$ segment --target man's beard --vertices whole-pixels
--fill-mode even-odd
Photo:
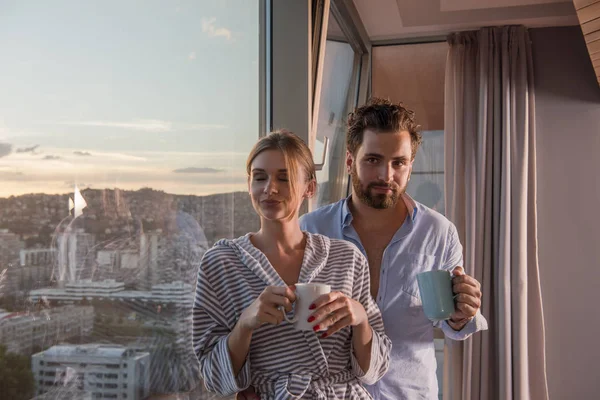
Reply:
[[[355,165],[353,165],[351,169],[351,178],[354,191],[360,201],[369,206],[376,209],[386,209],[394,207],[397,203],[400,197],[407,187],[401,188],[394,182],[388,183],[381,181],[372,182],[367,185],[366,189],[363,189],[363,185],[357,173]],[[383,187],[391,189],[392,193],[382,193],[374,194],[370,191],[376,187]]]

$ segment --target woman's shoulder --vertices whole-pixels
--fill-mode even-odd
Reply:
[[[239,246],[240,241],[244,240],[245,236],[234,239],[219,239],[211,248],[207,250],[203,256],[203,264],[205,267],[214,264],[221,264],[225,261],[235,261],[240,259]]]

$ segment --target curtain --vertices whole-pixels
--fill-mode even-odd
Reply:
[[[448,38],[449,49],[446,67],[445,91],[445,182],[447,215],[456,225],[464,247],[465,271],[482,283],[482,312],[488,320],[490,329],[462,342],[447,341],[449,355],[448,384],[444,389],[444,400],[526,399],[539,400],[548,399],[546,374],[544,325],[538,261],[535,150],[535,103],[531,46],[527,29],[520,26],[485,28],[478,31],[451,34]]]

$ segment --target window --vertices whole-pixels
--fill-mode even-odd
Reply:
[[[410,181],[406,192],[417,201],[443,214],[445,213],[444,184],[444,89],[447,42],[430,43],[374,47],[372,62],[372,91],[374,96],[389,98],[395,101],[401,101],[409,108],[415,111],[417,121],[422,127],[423,143],[416,156]],[[439,384],[439,398],[442,399],[444,360],[444,336],[442,331],[436,329],[434,342],[437,365],[437,376]]]
[[[445,42],[389,46],[378,46],[373,49],[373,95],[403,102],[409,108],[415,111],[417,122],[422,126],[423,143],[417,154],[413,167],[413,171],[407,191],[414,199],[444,214],[444,80],[447,46]]]
[[[327,39],[325,43],[325,53],[322,68],[322,82],[318,102],[319,106],[317,115],[316,136],[314,151],[316,163],[325,162],[317,173],[318,190],[317,195],[312,199],[311,209],[334,202],[345,196],[347,190],[348,178],[345,167],[345,150],[346,118],[348,114],[356,105],[360,65],[361,61],[342,30],[333,12],[330,11],[328,20]],[[326,155],[325,160],[320,159],[322,154]]]
[[[74,374],[100,358],[110,369],[129,368],[138,372],[143,396],[203,391],[191,342],[191,303],[199,262],[204,252],[219,239],[238,237],[259,227],[247,193],[245,163],[248,152],[259,136],[261,84],[260,13],[266,0],[143,2],[61,0],[54,2],[13,2],[0,17],[3,61],[0,65],[0,85],[8,95],[0,98],[0,265],[15,265],[6,271],[6,284],[0,288],[0,308],[10,311],[29,311],[40,316],[30,330],[57,332],[39,351],[44,352],[61,343],[78,343],[61,347],[61,362],[73,366]],[[8,345],[19,345],[19,335],[12,335]],[[121,373],[117,374],[105,374],[105,379],[118,379]],[[121,355],[120,345],[132,351]]]

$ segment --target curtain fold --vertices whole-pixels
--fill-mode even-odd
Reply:
[[[508,26],[452,34],[448,37],[449,49],[446,67],[445,94],[445,168],[446,208],[448,217],[455,223],[464,246],[465,271],[482,282],[482,312],[488,320],[490,329],[462,342],[447,341],[449,357],[447,370],[449,382],[444,391],[444,400],[524,399],[541,400],[548,399],[545,356],[545,337],[537,249],[536,177],[535,162],[535,103],[531,46],[527,29],[520,26]]]

